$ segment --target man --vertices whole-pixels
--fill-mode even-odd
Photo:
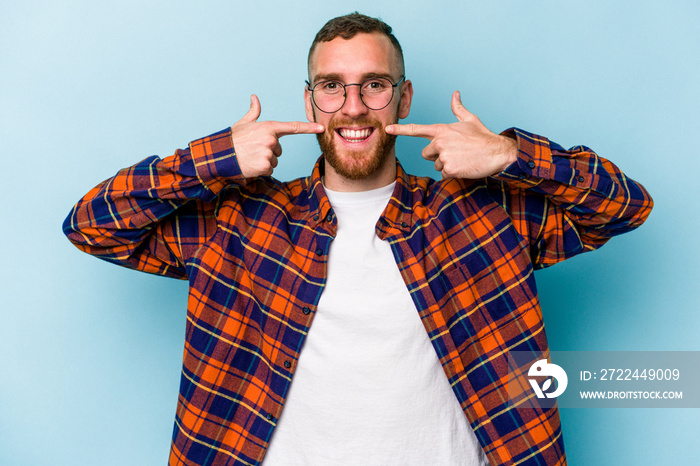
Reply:
[[[329,21],[317,35],[309,54],[309,81],[305,93],[307,122],[259,122],[260,101],[252,95],[250,111],[231,128],[196,141],[166,159],[150,157],[97,186],[79,202],[64,223],[65,234],[81,249],[104,259],[147,272],[189,280],[186,344],[170,464],[471,464],[566,464],[557,408],[521,410],[507,403],[508,352],[525,349],[547,355],[548,349],[532,271],[598,247],[612,237],[642,224],[653,204],[645,189],[625,176],[612,164],[581,145],[568,151],[542,137],[513,129],[496,136],[464,108],[457,92],[450,103],[458,122],[444,125],[398,125],[409,114],[413,88],[404,75],[402,50],[386,23],[355,13]],[[280,137],[300,133],[316,133],[323,153],[310,177],[283,183],[271,177],[281,152]],[[421,154],[442,174],[441,182],[406,174],[396,160],[394,142],[397,135],[425,137],[431,141]]]

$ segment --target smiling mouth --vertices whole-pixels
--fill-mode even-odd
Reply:
[[[369,127],[367,128],[356,129],[346,128],[340,128],[336,130],[336,133],[343,139],[348,142],[353,143],[357,143],[362,142],[368,139],[374,131],[374,128]]]

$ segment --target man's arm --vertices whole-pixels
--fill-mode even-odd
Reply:
[[[185,278],[183,259],[188,247],[195,247],[215,232],[214,201],[227,183],[243,182],[230,142],[230,131],[223,131],[191,143],[187,149],[176,151],[174,155],[163,159],[153,156],[120,171],[91,190],[78,202],[64,222],[63,229],[69,240],[81,250],[108,261],[147,272],[178,278]]]
[[[598,248],[612,237],[640,226],[647,218],[653,205],[651,197],[642,186],[624,175],[615,165],[584,146],[579,146],[567,150],[543,137],[512,128],[499,135],[491,132],[473,115],[465,109],[455,91],[452,100],[452,109],[458,121],[451,124],[421,125],[388,125],[387,132],[391,134],[423,137],[432,141],[423,151],[423,157],[433,162],[444,178],[485,179],[494,187],[493,194],[509,213],[517,230],[530,244],[532,264],[537,268],[545,267],[582,252]]]
[[[281,152],[278,137],[290,134],[315,133],[323,131],[323,126],[306,122],[257,122],[260,112],[260,105],[256,96],[252,96],[250,110],[241,120],[228,129],[191,143],[187,149],[176,151],[174,155],[163,159],[153,156],[120,171],[113,177],[101,183],[80,200],[65,220],[63,229],[70,241],[83,251],[108,261],[147,272],[178,278],[186,278],[184,261],[205,241],[213,235],[216,229],[215,209],[219,194],[228,184],[243,183],[247,179],[271,174]]]
[[[536,268],[546,267],[580,253],[597,249],[614,236],[628,232],[640,226],[648,217],[653,206],[652,198],[643,186],[625,175],[616,165],[584,146],[577,146],[567,150],[546,138],[513,128],[501,133],[517,142],[518,156],[515,162],[502,171],[489,178],[490,183],[496,187],[496,192],[502,193],[504,206],[510,214],[516,228],[530,242],[531,260]]]

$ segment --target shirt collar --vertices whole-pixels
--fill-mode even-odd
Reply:
[[[409,233],[413,226],[412,217],[412,188],[411,175],[407,174],[397,160],[397,180],[392,196],[377,225],[377,234],[382,239],[391,234],[400,232]],[[332,210],[330,203],[324,189],[322,179],[325,172],[324,160],[322,155],[317,161],[311,175],[307,180],[308,184],[307,189],[308,195],[310,223],[315,227],[328,220]]]

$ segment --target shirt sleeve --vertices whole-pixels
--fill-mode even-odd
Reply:
[[[535,268],[543,268],[582,252],[597,249],[614,236],[627,232],[639,226],[646,220],[653,206],[653,201],[643,186],[623,174],[618,167],[584,146],[577,146],[567,150],[546,138],[513,128],[502,133],[516,140],[518,145],[518,159],[502,172],[490,177],[500,185],[498,191],[504,193],[503,201],[518,231],[529,241],[532,262]]]
[[[186,278],[185,261],[200,245],[213,235],[216,229],[215,212],[219,193],[230,183],[245,183],[236,160],[229,129],[222,131],[190,143],[187,149],[177,151],[171,156],[162,159],[156,156],[151,156],[132,166],[121,170],[113,177],[104,181],[87,193],[74,207],[64,222],[63,231],[71,242],[83,251],[110,262],[147,272],[177,278]]]

